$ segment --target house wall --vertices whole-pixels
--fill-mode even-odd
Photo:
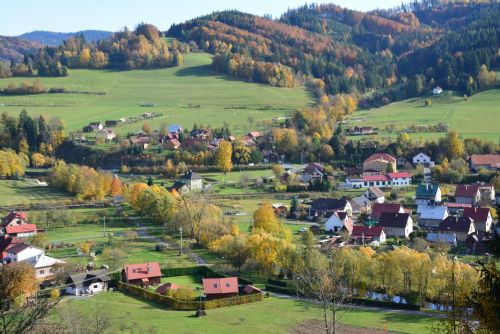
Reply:
[[[32,247],[30,247],[15,255],[12,259],[13,261],[18,262],[19,262],[34,258],[38,258],[44,254],[44,251],[40,249]]]
[[[191,190],[201,190],[203,185],[202,183],[202,179],[198,179],[196,180],[192,180],[190,184],[191,184],[190,186]]]
[[[455,202],[461,204],[470,204],[475,205],[478,201],[479,203],[479,196],[476,196],[476,198],[468,197],[461,197],[459,196],[455,198]]]
[[[54,269],[51,267],[46,267],[42,268],[36,268],[35,271],[35,277],[40,280],[43,280],[53,276],[54,274]]]
[[[325,231],[337,232],[338,231],[344,226],[340,219],[334,215],[333,215],[326,221],[325,226]]]
[[[372,170],[379,171],[384,173],[387,171],[387,167],[389,163],[390,162],[378,160],[375,160],[373,161],[363,163],[363,170]],[[393,166],[393,170],[396,171],[396,165],[394,162]]]
[[[486,221],[482,222],[475,222],[475,226],[477,231],[488,232],[491,230],[491,227],[493,223],[493,219],[492,219],[491,215],[488,215],[488,219]]]
[[[442,220],[440,219],[420,219],[419,217],[418,221],[418,225],[422,227],[433,229],[437,228]]]

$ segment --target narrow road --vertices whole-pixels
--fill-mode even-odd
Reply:
[[[180,251],[180,247],[177,243],[167,242],[156,236],[149,235],[148,227],[144,226],[140,223],[137,222],[136,225],[137,226],[136,230],[140,238],[151,240],[151,241],[165,246],[171,249],[176,249],[174,250]],[[199,265],[207,265],[207,262],[202,258],[190,250],[188,257]]]

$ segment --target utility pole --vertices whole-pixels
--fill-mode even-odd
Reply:
[[[180,254],[178,255],[182,255],[183,253],[183,229],[181,225],[180,228]]]
[[[103,220],[103,236],[106,236],[106,215],[104,215]]]

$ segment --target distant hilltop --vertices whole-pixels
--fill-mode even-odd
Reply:
[[[34,31],[23,34],[17,37],[27,40],[37,42],[41,44],[52,46],[58,46],[62,44],[64,40],[71,38],[78,34],[83,34],[86,40],[90,42],[96,41],[102,39],[106,39],[113,33],[109,31],[95,30],[83,30],[83,31],[64,33],[59,32],[43,31]]]

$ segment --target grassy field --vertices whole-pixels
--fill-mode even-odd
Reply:
[[[287,333],[298,324],[309,319],[319,319],[320,315],[313,307],[291,300],[268,298],[261,302],[207,311],[207,317],[197,318],[193,316],[194,312],[171,311],[153,303],[130,297],[118,292],[109,292],[79,301],[73,300],[69,301],[72,306],[84,311],[90,310],[100,303],[109,311],[117,330],[118,324],[125,324],[132,327],[134,323],[145,327],[146,332],[157,333],[232,333],[236,334],[249,333]],[[345,313],[341,321],[346,324],[381,329],[385,327],[390,330],[402,333],[415,334],[427,333],[427,327],[432,320],[426,317],[381,311],[370,311],[352,310]]]
[[[499,139],[500,117],[500,89],[494,89],[473,95],[466,100],[459,96],[447,96],[431,97],[432,107],[424,107],[424,99],[412,99],[394,103],[379,109],[361,110],[354,112],[350,119],[350,125],[369,126],[380,128],[379,136],[395,138],[397,132],[413,125],[432,125],[442,122],[449,124],[450,129],[458,132],[465,138],[475,137],[492,141],[497,143]],[[415,139],[433,139],[441,137],[444,133],[416,133],[410,135]],[[390,133],[383,130],[388,126],[394,126],[394,131]],[[373,138],[369,137],[351,137],[354,138]]]
[[[56,190],[47,186],[37,186],[24,181],[0,180],[0,203],[3,205],[26,204],[31,203],[39,203],[41,202],[45,203],[53,201],[69,200],[73,198],[69,193]]]
[[[240,134],[249,130],[248,116],[257,122],[287,115],[295,109],[304,107],[313,103],[313,97],[302,88],[276,88],[265,85],[245,82],[222,74],[211,69],[211,55],[203,53],[193,53],[185,55],[185,64],[181,67],[152,70],[120,71],[92,70],[71,70],[69,76],[64,78],[40,78],[45,87],[63,87],[68,90],[85,92],[105,92],[105,95],[72,94],[51,94],[9,97],[0,97],[0,113],[5,111],[17,115],[25,107],[30,114],[44,114],[64,120],[68,130],[78,129],[92,121],[116,120],[123,117],[139,116],[145,112],[162,112],[163,117],[148,121],[154,127],[158,127],[162,123],[178,123],[189,129],[195,122],[220,126],[227,121],[234,133]],[[117,134],[123,134],[140,129],[143,123],[134,123],[115,128]],[[33,82],[33,78],[13,78],[2,80],[0,87],[5,87],[12,83],[18,83],[26,80]],[[157,107],[140,107],[141,102],[155,103]]]

